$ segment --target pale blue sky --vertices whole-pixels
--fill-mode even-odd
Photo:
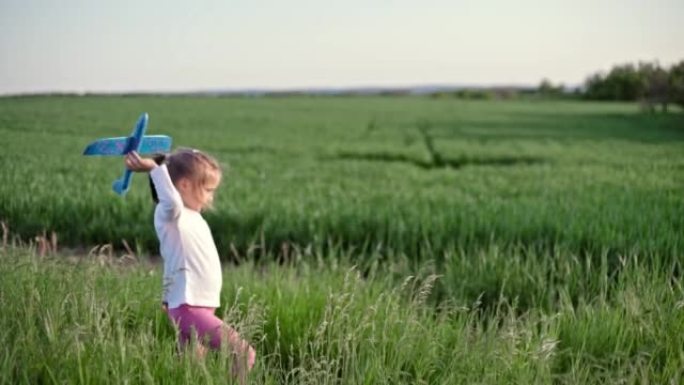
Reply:
[[[268,0],[236,1],[201,0],[193,1],[0,0],[0,94],[51,91],[127,91],[378,86],[397,86],[431,84],[487,85],[504,84],[538,84],[543,77],[568,84],[579,84],[591,73],[619,63],[658,59],[665,66],[684,58],[684,0],[530,0],[508,1],[499,0],[337,1]]]

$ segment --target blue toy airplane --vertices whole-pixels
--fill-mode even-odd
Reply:
[[[147,113],[143,113],[140,117],[133,131],[131,136],[126,137],[104,138],[96,140],[87,146],[83,154],[90,156],[119,156],[124,155],[132,151],[136,151],[141,154],[169,152],[171,148],[172,141],[171,137],[164,135],[144,135],[146,130],[149,118]],[[123,176],[113,182],[113,189],[118,195],[123,195],[128,191],[132,175],[132,171],[125,169]]]

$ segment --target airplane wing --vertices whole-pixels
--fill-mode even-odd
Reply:
[[[100,139],[93,142],[88,145],[84,151],[82,155],[101,155],[106,156],[123,155],[128,143],[129,137],[117,137],[111,138]]]
[[[148,135],[144,136],[142,142],[138,151],[141,154],[159,153],[166,152],[170,152],[172,143],[172,138],[168,136],[164,135]]]
[[[100,139],[89,144],[84,151],[83,155],[94,156],[119,156],[124,155],[130,144],[132,137],[116,137],[114,138],[108,138]],[[164,135],[149,135],[143,137],[141,145],[138,152],[141,154],[145,154],[165,152],[170,152],[172,141],[171,137]]]

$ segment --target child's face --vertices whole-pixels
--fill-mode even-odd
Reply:
[[[188,179],[181,179],[178,188],[178,190],[183,200],[185,206],[190,209],[200,212],[212,204],[215,192],[221,181],[221,176],[217,173],[216,173],[203,185],[197,185]]]

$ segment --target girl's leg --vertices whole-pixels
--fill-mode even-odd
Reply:
[[[198,307],[182,305],[180,307],[168,310],[169,317],[179,330],[179,348],[184,350],[191,341],[196,340],[196,353],[201,359],[206,353],[206,349],[204,345],[210,345],[213,341],[213,335],[217,333],[223,323],[221,320],[213,316],[214,308]]]
[[[254,365],[256,354],[254,348],[244,341],[234,329],[215,316],[213,308],[198,307],[182,305],[178,308],[169,309],[169,316],[179,328],[180,334],[179,338],[181,346],[185,346],[195,332],[199,342],[207,343],[212,349],[219,350],[224,345],[233,357],[233,372],[241,383],[246,382],[246,375]],[[198,351],[198,355],[203,356],[203,352]],[[204,347],[199,343],[197,347]]]
[[[225,342],[231,351],[233,358],[234,375],[241,384],[246,383],[247,378],[247,374],[254,366],[256,355],[255,349],[246,341],[242,339],[235,329],[223,322],[220,339]]]

